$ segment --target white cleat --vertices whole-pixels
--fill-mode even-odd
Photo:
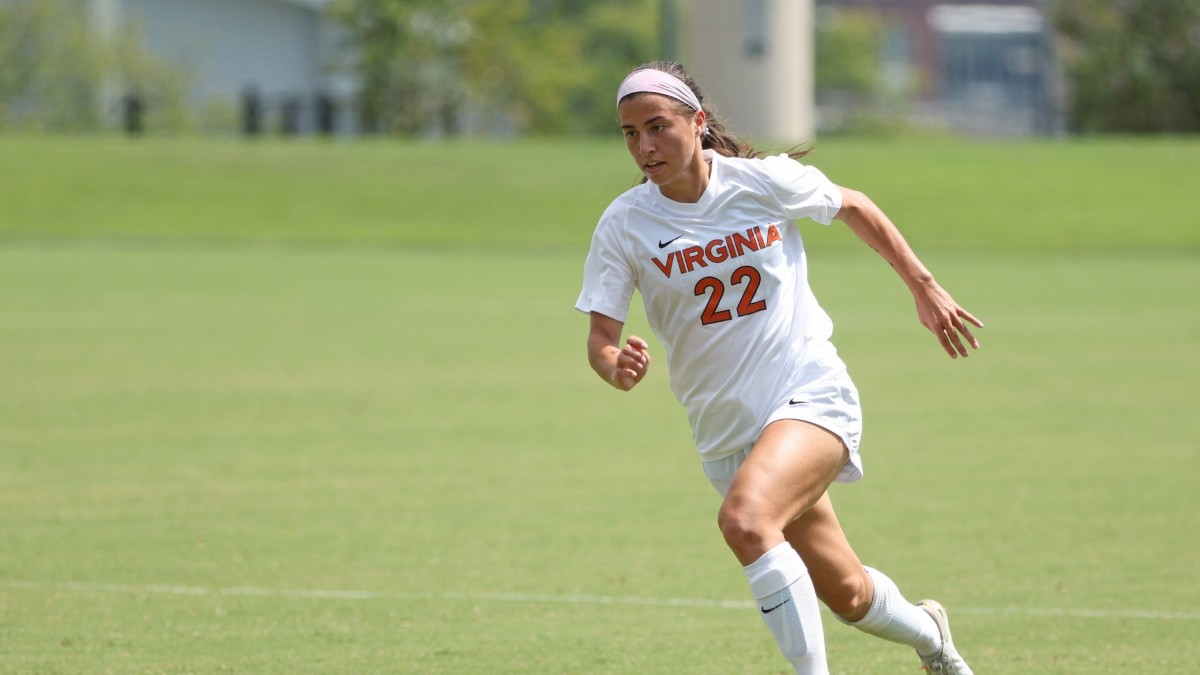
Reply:
[[[941,604],[934,600],[920,600],[916,605],[931,615],[938,627],[942,641],[942,647],[938,652],[927,657],[921,656],[923,670],[930,673],[940,673],[946,675],[973,675],[973,671],[959,654],[953,644],[951,637],[947,612]]]

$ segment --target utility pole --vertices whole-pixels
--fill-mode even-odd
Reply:
[[[86,10],[89,30],[101,40],[110,43],[118,37],[120,31],[121,11],[121,0],[87,0]],[[101,80],[96,102],[100,119],[106,122],[111,122],[114,115],[125,99],[122,89],[128,83],[122,83],[109,71],[104,74]]]
[[[673,61],[681,61],[681,56],[679,46],[679,35],[680,29],[679,12],[677,0],[660,0],[660,50],[662,59]]]
[[[689,53],[686,63],[733,132],[761,142],[791,145],[813,141],[815,135],[814,72],[815,66],[814,0],[693,0],[690,4]]]

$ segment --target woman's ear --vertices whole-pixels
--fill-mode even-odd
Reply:
[[[702,110],[696,111],[694,121],[697,126],[699,138],[703,138],[708,132],[706,120],[706,113]]]

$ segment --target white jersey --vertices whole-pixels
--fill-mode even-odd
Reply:
[[[597,226],[585,265],[583,288],[575,307],[584,313],[597,312],[625,323],[634,288],[641,293],[650,327],[665,346],[671,389],[687,410],[696,446],[705,461],[719,460],[751,445],[774,410],[787,403],[790,395],[808,385],[844,374],[845,367],[830,342],[832,323],[809,289],[805,249],[795,220],[806,218],[828,226],[841,207],[840,189],[819,171],[782,155],[759,160],[731,158],[705,151],[712,164],[709,183],[698,203],[679,203],[664,197],[650,181],[628,190],[607,208]]]

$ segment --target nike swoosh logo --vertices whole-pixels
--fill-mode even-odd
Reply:
[[[779,604],[773,607],[769,608],[760,608],[761,612],[765,614],[772,612],[790,601],[790,597]]]
[[[666,242],[660,241],[658,244],[659,248],[662,249],[666,247],[684,235],[680,235],[676,237],[666,241]]]
[[[797,400],[793,398],[789,400],[789,405],[799,405],[803,404],[808,403],[808,401],[802,400]]]

